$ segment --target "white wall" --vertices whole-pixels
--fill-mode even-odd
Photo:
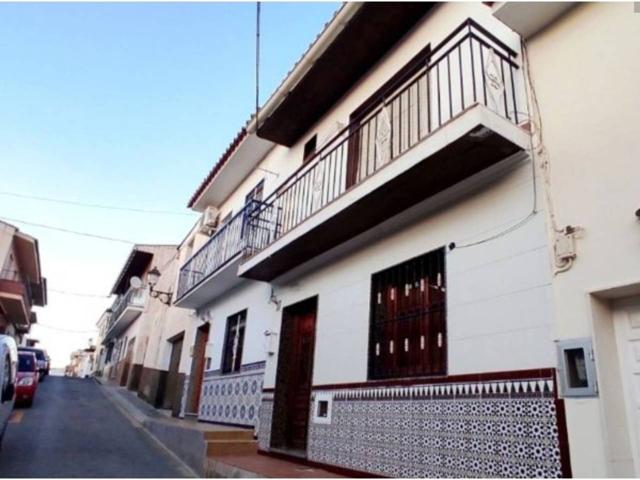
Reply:
[[[445,207],[403,229],[379,235],[377,240],[342,258],[292,280],[279,281],[275,292],[287,306],[312,296],[319,295],[313,385],[367,381],[370,286],[371,274],[453,242],[461,244],[489,237],[526,216],[531,211],[533,191],[531,162],[526,161],[509,170],[496,173],[491,184],[463,199],[453,200]],[[477,246],[455,249],[446,254],[447,282],[448,374],[458,374],[551,367],[555,365],[551,295],[551,281],[543,213],[539,213],[520,228],[509,234]],[[265,387],[275,386],[276,356],[268,360]]]
[[[584,227],[584,233],[577,241],[577,259],[572,269],[556,277],[553,286],[557,338],[593,336],[592,319],[601,316],[592,307],[589,292],[640,282],[640,223],[633,213],[640,207],[637,178],[640,174],[639,152],[640,70],[640,17],[633,13],[633,3],[582,3],[549,27],[528,41],[533,81],[541,109],[544,142],[551,167],[551,191],[559,226],[570,224]],[[601,398],[587,399],[565,399],[573,472],[577,476],[609,476],[615,473],[614,461],[624,446],[607,445],[606,422],[603,412],[614,407],[601,404]],[[609,349],[599,350],[596,338],[599,384],[608,382]]]

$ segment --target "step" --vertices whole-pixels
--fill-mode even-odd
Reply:
[[[207,442],[207,458],[229,455],[253,455],[257,454],[258,444],[256,440],[215,440]]]
[[[254,440],[254,433],[253,429],[232,429],[228,430],[212,430],[204,432],[204,436],[205,440],[209,441],[214,440],[234,440],[247,441]]]

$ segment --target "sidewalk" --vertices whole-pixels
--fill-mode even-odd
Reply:
[[[251,438],[251,442],[233,439],[240,436],[252,436],[249,430],[200,422],[193,418],[181,419],[171,417],[169,413],[156,409],[138,397],[135,392],[130,391],[123,387],[106,384],[96,379],[101,386],[103,393],[134,423],[143,428],[169,451],[189,467],[198,476],[210,478],[336,478],[341,476],[325,470],[306,466],[302,464],[258,454],[256,446],[247,449],[249,443],[255,445],[255,441]],[[238,442],[243,444],[240,453],[236,453]]]

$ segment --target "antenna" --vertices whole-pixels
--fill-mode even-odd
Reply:
[[[258,130],[259,110],[259,80],[260,52],[260,24],[261,2],[257,0],[256,5],[256,54],[255,77],[255,99],[256,135]]]

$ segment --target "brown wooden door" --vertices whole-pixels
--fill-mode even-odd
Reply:
[[[191,367],[191,379],[189,387],[189,399],[187,407],[187,412],[192,413],[198,413],[199,408],[200,396],[205,365],[206,346],[208,341],[209,331],[209,323],[207,323],[197,330],[192,366]]]
[[[286,425],[285,434],[287,447],[296,450],[306,450],[307,432],[309,415],[315,330],[315,312],[294,316],[294,331],[292,355],[289,361],[291,366],[289,379],[290,391],[287,401],[290,414]]]
[[[179,381],[179,366],[183,343],[183,339],[182,337],[172,342],[172,347],[169,367],[165,391],[163,408],[168,409],[173,409],[175,406],[175,402],[178,397],[177,392]]]
[[[316,316],[316,298],[285,309],[283,316],[283,322],[278,371],[276,383],[276,399],[274,422],[279,423],[273,444],[274,447],[294,451],[305,451],[307,446],[307,434],[310,410]]]
[[[127,348],[125,356],[120,384],[122,386],[127,386],[129,378],[129,374],[133,358],[133,348],[135,341],[135,337],[128,342]]]

